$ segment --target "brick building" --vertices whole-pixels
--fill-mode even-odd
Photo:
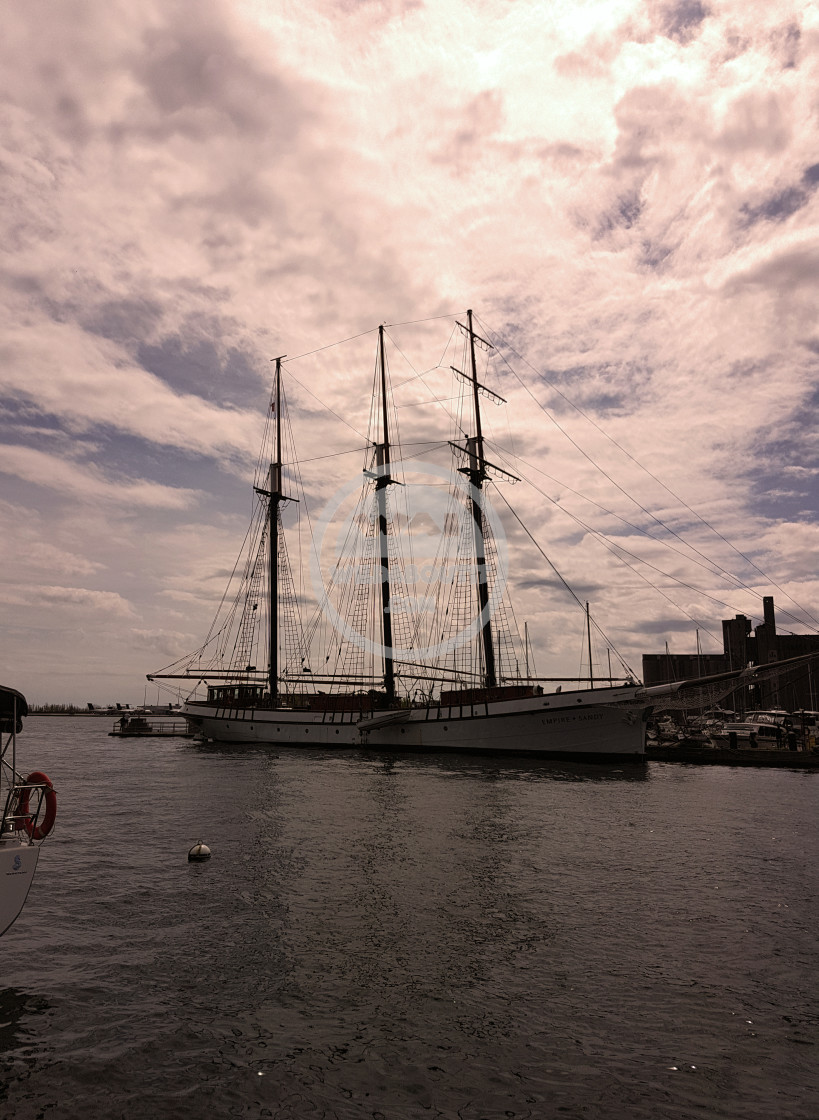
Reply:
[[[753,628],[750,619],[743,615],[722,621],[723,639],[723,654],[644,654],[642,660],[644,684],[649,685],[710,675],[741,668],[751,663],[757,665],[812,654],[817,655],[817,661],[790,671],[778,678],[739,690],[723,703],[739,711],[780,707],[790,711],[819,709],[819,634],[781,634],[777,632],[773,597],[764,597],[763,602],[763,623]]]

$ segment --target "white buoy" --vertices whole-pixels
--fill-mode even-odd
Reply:
[[[188,854],[188,862],[203,862],[211,858],[211,850],[201,840],[191,848]]]

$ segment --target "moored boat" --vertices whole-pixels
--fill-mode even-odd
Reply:
[[[396,708],[373,707],[368,697],[351,706],[267,707],[265,696],[255,706],[241,701],[234,705],[226,705],[223,698],[187,702],[185,712],[189,723],[205,738],[234,743],[270,743],[327,747],[359,747],[389,750],[453,750],[549,754],[556,757],[624,759],[641,757],[644,753],[645,725],[642,715],[648,704],[640,698],[641,688],[633,684],[601,689],[589,689],[548,694],[508,697],[501,688],[478,700],[471,689],[468,695],[433,696],[429,701]]]
[[[148,719],[140,713],[132,716],[122,716],[114,724],[112,730],[108,732],[109,737],[128,738],[159,737],[163,738],[176,737],[191,737],[193,733],[184,719],[168,719],[160,720]]]
[[[717,745],[727,744],[752,749],[782,749],[795,751],[812,749],[811,728],[805,719],[781,709],[748,712],[744,719],[725,722],[720,728],[712,732],[711,737]],[[815,726],[814,728],[813,745],[815,745]]]
[[[56,816],[56,795],[51,782],[45,774],[35,770],[24,778],[17,770],[17,734],[22,730],[23,720],[28,715],[28,706],[23,694],[11,688],[0,687],[0,804],[2,811],[0,822],[0,936],[8,929],[21,913],[33,881],[42,842],[52,830]]]

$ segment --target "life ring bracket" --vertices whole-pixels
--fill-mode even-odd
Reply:
[[[19,812],[24,829],[32,841],[42,841],[52,830],[56,819],[57,807],[57,797],[52,783],[46,774],[36,771],[28,775],[21,789],[19,801]],[[45,813],[41,821],[36,821],[39,814],[39,803],[37,812],[32,816],[29,810],[31,792],[34,788],[41,790],[41,799],[45,804]]]

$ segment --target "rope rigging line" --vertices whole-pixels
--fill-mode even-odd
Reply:
[[[417,320],[395,323],[384,323],[384,328],[393,327],[397,327],[415,325],[435,321],[442,319],[450,319],[454,318],[458,315],[463,315],[465,312],[454,312],[452,313],[446,313],[439,315]]]
[[[310,351],[291,357],[285,357],[282,362],[288,364],[330,349],[337,347],[364,337],[377,331],[377,328],[371,328],[367,330],[341,340],[327,344]]]
[[[439,403],[446,414],[462,436],[466,437],[466,433],[460,425],[459,421],[444,406],[444,400],[435,396],[434,391],[423,378],[433,370],[423,373],[416,371],[411,361],[403,352],[391,334],[387,331],[387,336],[392,344],[405,360],[414,373],[413,377],[395,387],[399,388],[413,380],[419,379],[424,386],[433,396],[433,403]],[[453,328],[443,353],[441,361],[433,369],[439,369],[455,334],[455,328]],[[460,399],[456,397],[446,399]]]
[[[492,335],[551,389],[561,397],[581,416],[597,430],[623,454],[659,485],[685,509],[695,517],[801,611],[813,624],[813,629],[819,628],[819,621],[766,573],[660,479],[624,448],[566,395],[563,391],[547,378],[497,332],[487,324],[479,320],[482,327],[488,334]],[[747,589],[746,585],[734,574],[708,558],[694,545],[685,540],[680,534],[645,507],[598,464],[592,458],[557,421],[545,406],[541,403],[499,348],[498,355],[521,386],[555,426],[585,459],[627,498],[659,525],[704,559],[718,567],[723,575]],[[804,625],[804,621],[787,612],[789,616]]]
[[[712,601],[718,605],[736,611],[735,606],[719,599],[707,592],[672,575],[617,543],[610,541],[606,535],[581,519],[562,506],[530,480],[526,480],[530,486],[583,529],[594,537],[621,562],[628,567],[654,590],[716,641],[717,637],[702,623],[672,599],[659,587],[650,581],[633,565],[628,562],[621,553],[640,563],[682,587]]]
[[[320,404],[322,408],[329,412],[337,419],[348,427],[360,438],[366,440],[366,436],[331,408],[297,378],[292,372],[288,370],[288,374],[304,391],[308,393]]]
[[[306,464],[330,458],[334,458],[367,450],[367,446],[361,446],[343,451],[339,451],[323,455],[306,458],[302,458],[297,461],[301,464]]]
[[[540,474],[545,478],[592,505],[608,516],[613,517],[627,527],[644,536],[648,539],[674,552],[689,562],[695,564],[713,575],[721,575],[721,569],[713,570],[707,564],[684,553],[670,543],[654,536],[645,529],[629,521],[618,514],[543,471],[541,468],[517,456],[513,456],[503,446],[487,440],[504,462],[520,469],[519,463]],[[539,493],[570,517],[575,517],[562,503],[546,494],[527,479],[528,484]],[[736,590],[745,590],[756,597],[759,593],[756,589],[740,581],[740,585]],[[577,522],[584,528],[602,537],[606,536],[581,521]],[[736,606],[719,600],[714,600],[720,605],[728,607],[738,613]],[[786,609],[779,612],[796,621],[802,622]],[[698,590],[688,585],[683,585],[693,590]],[[637,560],[636,554],[631,553]],[[701,593],[707,595],[706,591]],[[640,560],[645,563],[650,562]]]
[[[573,589],[536,539],[502,492],[498,491],[499,496],[523,529],[526,534],[549,565],[566,590],[580,607],[585,611],[584,605]],[[603,638],[615,653],[622,665],[630,675],[636,678],[634,672],[602,629],[595,622],[595,626]],[[548,495],[544,495],[548,500]]]

